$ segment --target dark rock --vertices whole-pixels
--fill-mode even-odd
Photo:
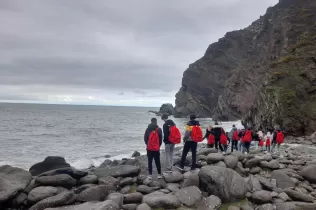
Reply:
[[[143,197],[143,198],[142,202],[147,204],[152,208],[164,208],[168,209],[168,208],[172,209],[176,209],[177,208],[181,205],[178,197],[170,194],[169,195],[163,194],[165,193],[154,192]]]
[[[74,190],[75,195],[76,194],[79,194],[83,191],[91,187],[98,186],[94,184],[84,184],[86,185],[82,185]]]
[[[237,167],[235,169],[236,172],[242,176],[248,176],[249,172],[249,171],[248,167],[247,169],[244,168],[241,162],[238,162]]]
[[[274,160],[273,160],[269,162],[265,161],[261,161],[260,163],[261,167],[265,168],[274,169],[279,169],[280,167],[280,165],[278,161]]]
[[[64,174],[68,175],[77,180],[79,180],[89,174],[88,173],[88,172],[75,169],[71,167],[64,167],[66,168],[61,168],[55,169],[48,171],[45,172],[39,175],[40,176],[52,176]]]
[[[134,184],[136,180],[135,179],[130,177],[125,177],[127,178],[123,178],[120,182],[120,186],[133,185]]]
[[[67,206],[56,208],[48,208],[44,210],[120,210],[120,208],[117,204],[110,200],[106,200],[108,201],[98,202],[86,202],[82,204],[76,205]]]
[[[106,159],[100,166],[100,168],[110,166],[112,165],[112,161],[108,159]]]
[[[166,189],[172,192],[178,191],[180,187],[180,184],[176,183],[169,183],[166,185]]]
[[[253,176],[251,176],[248,183],[250,183],[251,187],[251,190],[254,191],[261,191],[263,189],[261,184],[260,183],[259,179],[257,177]]]
[[[263,189],[267,190],[272,191],[275,189],[275,186],[269,181],[263,177],[258,176],[258,179],[263,188]]]
[[[48,176],[43,176],[39,177],[36,179],[36,183],[41,186],[61,186],[67,188],[71,188],[71,187],[76,185],[77,183],[77,181],[70,176],[66,174],[58,174],[60,175]]]
[[[28,185],[24,190],[24,192],[28,193],[36,187],[36,179],[32,179]]]
[[[118,193],[112,193],[107,196],[107,200],[110,200],[117,204],[119,207],[122,207],[123,205],[124,196],[122,194]]]
[[[56,169],[68,167],[70,167],[70,164],[66,163],[65,159],[63,157],[53,156],[47,156],[43,162],[37,163],[35,165],[31,166],[30,170],[29,170],[32,175],[35,176],[42,174],[42,173]]]
[[[205,149],[201,149],[201,150],[197,152],[197,156],[202,156],[200,155],[206,156],[210,154],[211,153],[218,153],[217,149],[213,148],[203,148]]]
[[[126,204],[124,205],[123,205],[122,209],[125,210],[136,210],[138,206],[138,204]]]
[[[180,191],[175,192],[175,195],[179,198],[180,202],[186,206],[190,207],[196,205],[197,202],[202,198],[202,194],[199,188],[195,186],[190,186],[192,187],[188,187],[178,190]]]
[[[136,166],[126,165],[118,165],[120,166],[108,167],[98,168],[94,170],[94,172],[97,176],[102,177],[106,176],[119,177],[131,177],[138,176],[140,172],[140,168]]]
[[[182,187],[184,188],[186,187],[195,186],[199,187],[199,178],[198,173],[194,173],[190,172],[189,173],[188,177],[184,180]]]
[[[29,210],[42,210],[53,207],[57,207],[61,206],[68,205],[72,204],[75,200],[75,196],[73,192],[69,191],[65,191],[59,194],[42,200],[37,203],[30,208]]]
[[[300,171],[300,175],[306,179],[308,181],[312,183],[316,183],[316,166],[315,164],[311,164],[305,167]]]
[[[152,187],[151,187],[144,185],[139,185],[136,190],[136,191],[141,193],[144,194],[149,194],[155,191],[154,190]]]
[[[120,191],[120,193],[125,194],[126,194],[131,191],[131,186],[127,186],[123,187]]]
[[[143,184],[147,177],[146,176],[141,174],[141,176],[140,174],[137,178],[137,184]]]
[[[314,202],[314,197],[311,196],[294,190],[287,188],[288,189],[284,189],[284,192],[290,197],[294,200],[297,201],[310,202]]]
[[[207,158],[207,163],[209,164],[213,164],[219,162],[219,161],[223,161],[224,160],[224,156],[222,154],[216,153],[210,153],[209,155],[208,153],[206,160]]]
[[[272,198],[271,193],[269,191],[261,190],[259,191],[257,191],[252,194],[252,201],[253,199],[254,203],[259,204],[263,204],[271,202]]]
[[[149,185],[149,187],[156,188],[156,189],[160,189],[162,185],[160,182],[156,181],[152,181]]]
[[[211,166],[203,167],[199,173],[201,186],[209,193],[215,195],[219,197],[224,201],[230,201],[239,200],[245,198],[247,191],[247,185],[244,179],[236,172],[234,170],[221,167]]]
[[[263,170],[259,167],[254,167],[250,169],[250,173],[253,174],[257,174],[261,172]]]
[[[214,166],[227,168],[226,164],[222,161],[219,161],[219,162],[212,164]]]
[[[134,154],[133,152],[132,157],[137,157],[141,156],[140,152],[136,151],[134,151]]]
[[[141,204],[137,207],[137,209],[135,210],[151,210],[150,206],[149,206],[145,203]]]
[[[212,195],[206,198],[202,198],[201,202],[199,203],[198,208],[200,210],[219,210],[222,204],[221,199],[216,196]]]
[[[162,104],[162,106],[160,108],[158,113],[155,114],[161,115],[165,113],[169,115],[173,115],[175,111],[173,105],[169,103],[164,103],[166,104]]]
[[[125,194],[124,197],[124,202],[125,204],[134,203],[141,203],[142,199],[143,199],[143,195],[141,193],[137,192],[135,193]]]
[[[104,185],[112,188],[113,191],[117,191],[116,190],[119,186],[119,181],[115,178],[110,176],[106,176],[104,177],[100,177],[98,181],[99,183],[99,185]]]
[[[184,178],[183,174],[178,171],[174,171],[171,173],[164,173],[164,178],[167,183],[172,183],[181,182]]]
[[[295,186],[295,183],[293,181],[287,174],[280,170],[276,170],[271,173],[271,179],[275,179],[276,180],[276,184],[278,188],[283,188],[281,189],[293,187]]]
[[[238,159],[237,157],[232,155],[229,155],[224,157],[224,161],[227,167],[232,169],[236,168],[236,167],[238,163]]]
[[[79,184],[81,185],[88,184],[97,184],[98,182],[98,177],[95,175],[88,175],[84,177],[83,177],[79,180]]]
[[[26,205],[27,203],[27,195],[24,193],[19,193],[12,201],[12,206],[15,207],[19,207],[23,205]]]
[[[255,210],[247,204],[246,204],[241,206],[241,210]]]
[[[290,197],[285,193],[283,192],[279,194],[278,197],[284,201],[290,201],[291,200]]]
[[[76,200],[79,201],[83,202],[92,201],[104,201],[107,196],[112,192],[108,187],[103,185],[101,185],[97,186],[91,187],[83,191],[78,195]]]
[[[261,161],[261,159],[257,158],[253,158],[251,159],[246,161],[245,166],[246,168],[250,168],[254,167],[259,166],[259,165]]]
[[[31,174],[29,172],[19,168],[8,166],[10,165],[5,165],[0,167],[0,203],[2,203],[15,196],[19,192],[23,190],[27,187],[30,182],[32,178]]]
[[[33,204],[34,204],[46,198],[51,197],[55,195],[57,195],[58,191],[57,188],[48,186],[49,187],[38,187],[34,189],[29,193],[27,198],[30,203]]]

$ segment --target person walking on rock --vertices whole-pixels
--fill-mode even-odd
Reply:
[[[202,130],[200,127],[199,121],[196,120],[196,116],[195,115],[191,115],[190,117],[190,121],[186,124],[185,134],[183,138],[184,144],[183,152],[182,153],[181,164],[177,168],[182,171],[184,170],[184,167],[187,155],[190,150],[191,150],[192,154],[192,163],[191,170],[195,170],[196,168],[196,159],[197,145],[198,143],[203,141],[203,135]]]
[[[173,162],[173,155],[175,144],[180,143],[181,141],[181,136],[180,131],[176,128],[176,124],[170,119],[168,119],[168,114],[163,114],[161,118],[165,123],[164,122],[163,129],[163,135],[164,133],[163,141],[165,144],[165,150],[167,173],[168,173],[172,172]]]
[[[271,142],[271,134],[269,131],[265,137],[265,139],[266,151],[268,152],[272,151],[270,150]]]
[[[148,167],[149,174],[147,178],[152,179],[152,163],[154,159],[157,169],[158,175],[158,179],[162,178],[161,173],[160,153],[160,147],[162,143],[162,131],[157,124],[157,120],[156,118],[152,118],[151,120],[151,124],[148,125],[148,127],[145,132],[144,136],[144,140],[147,147]]]
[[[251,127],[248,127],[245,132],[242,138],[242,139],[244,146],[245,154],[248,154],[249,152],[251,142],[254,136]]]
[[[212,132],[212,127],[210,124],[206,130],[205,136],[204,136],[203,140],[206,139],[207,139],[207,148],[214,148],[215,141],[215,137],[213,131]]]
[[[232,129],[229,133],[229,136],[231,140],[231,151],[232,153],[234,149],[237,150],[238,150],[238,142],[240,138],[238,135],[239,133],[235,125],[233,125]]]
[[[284,134],[281,128],[279,127],[281,126],[277,126],[274,132],[273,131],[272,151],[273,153],[275,150],[276,145],[277,147],[277,152],[280,153],[280,145],[284,143]]]
[[[220,148],[221,152],[224,152],[224,149],[220,143],[220,139],[222,131],[222,128],[216,120],[215,123],[215,124],[213,128],[212,127],[213,134],[214,132],[215,142],[215,147],[218,151],[218,148]]]

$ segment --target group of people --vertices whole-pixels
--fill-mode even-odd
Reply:
[[[245,154],[249,153],[251,142],[254,142],[256,149],[260,146],[262,152],[265,146],[265,150],[269,152],[274,152],[276,145],[279,152],[280,146],[284,141],[284,133],[280,127],[275,127],[275,129],[267,129],[268,131],[265,136],[262,131],[254,132],[250,126],[239,130],[234,124],[230,132],[226,132],[216,121],[214,126],[208,126],[204,135],[195,115],[190,115],[190,121],[186,124],[185,131],[183,138],[184,145],[180,165],[176,166],[181,172],[183,170],[188,153],[191,151],[192,155],[192,163],[191,170],[195,170],[197,168],[196,163],[196,155],[198,143],[206,139],[207,139],[207,147],[219,149],[222,152],[226,154],[229,144],[231,148],[231,152],[238,150],[244,152]],[[160,158],[160,148],[163,142],[165,145],[166,173],[172,172],[173,162],[173,153],[175,145],[181,143],[181,135],[179,130],[174,122],[168,118],[168,114],[163,114],[161,119],[164,121],[163,129],[159,128],[156,118],[152,118],[151,122],[145,132],[144,140],[147,147],[148,167],[149,173],[148,178],[152,179],[152,162],[155,161],[158,173],[158,179],[162,178]],[[272,144],[272,150],[269,149]]]

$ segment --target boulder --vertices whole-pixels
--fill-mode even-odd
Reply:
[[[33,204],[34,204],[46,198],[51,197],[58,194],[58,190],[57,188],[48,186],[49,187],[38,187],[34,189],[29,193],[27,198],[30,203]]]
[[[143,203],[139,205],[136,210],[151,210],[150,206],[149,206],[145,203]]]
[[[202,156],[206,156],[211,153],[218,153],[217,149],[213,148],[205,148],[201,149],[201,150],[197,152],[197,156],[201,156],[202,154]]]
[[[24,192],[28,193],[35,188],[36,188],[36,179],[32,179],[28,185],[24,190]]]
[[[257,174],[261,172],[263,170],[259,167],[254,167],[250,169],[250,173],[253,174]]]
[[[131,186],[127,186],[123,187],[120,191],[120,193],[125,194],[129,193],[131,190]]]
[[[137,185],[136,191],[141,193],[144,194],[149,194],[155,191],[154,190],[152,187],[151,187],[144,185],[139,185],[138,187]]]
[[[282,188],[282,189],[286,188],[295,187],[295,184],[293,180],[284,172],[280,170],[277,170],[272,172],[270,177],[271,179],[275,179],[276,180],[276,184],[278,188]]]
[[[133,158],[141,156],[140,152],[136,151],[134,151],[132,155]]]
[[[261,161],[260,163],[261,167],[265,168],[274,169],[279,169],[280,167],[280,165],[278,161],[276,160],[272,160],[269,162],[265,161]]]
[[[88,175],[84,177],[83,177],[79,180],[79,184],[81,185],[88,184],[97,184],[98,182],[98,177],[95,175]]]
[[[227,168],[226,164],[222,161],[220,161],[211,165],[221,167]]]
[[[198,208],[200,210],[219,210],[222,204],[221,199],[216,196],[212,195],[206,198],[202,198],[201,202],[199,203]]]
[[[58,174],[60,175],[48,176],[42,176],[37,178],[36,181],[37,185],[44,186],[59,186],[67,188],[71,188],[71,187],[76,185],[77,183],[77,181],[70,176],[66,174]]]
[[[250,159],[246,161],[245,166],[246,168],[250,168],[254,167],[259,166],[259,165],[261,161],[261,159],[255,157],[255,158]]]
[[[125,210],[136,210],[138,206],[138,204],[126,204],[124,205],[123,205],[122,209]]]
[[[108,195],[107,200],[110,200],[117,204],[120,208],[121,207],[123,206],[124,197],[123,194],[119,193],[112,193]]]
[[[99,167],[101,168],[109,166],[111,166],[113,161],[112,160],[106,159]]]
[[[123,186],[121,187],[128,185],[133,185],[136,181],[136,179],[129,177],[125,177],[127,178],[123,178],[120,182],[120,186]]]
[[[218,153],[212,153],[208,154],[206,159],[208,164],[212,164],[216,163],[220,161],[223,161],[224,160],[224,156],[222,154]]]
[[[175,193],[175,194],[179,199],[182,205],[183,204],[189,207],[194,206],[201,200],[202,196],[202,194],[199,188],[195,186],[193,186],[189,187],[183,188],[176,192]]]
[[[165,113],[169,115],[173,115],[175,111],[173,105],[169,103],[165,103],[164,105],[163,103],[159,110],[159,114],[157,115],[160,115]]]
[[[252,199],[254,203],[259,204],[263,204],[271,202],[272,198],[271,193],[269,191],[261,190],[259,191],[257,191],[252,194]]]
[[[141,193],[137,192],[135,193],[125,194],[124,197],[124,202],[125,204],[132,203],[141,203],[142,199],[143,199],[143,195]]]
[[[88,172],[75,169],[76,168],[68,167],[64,167],[66,168],[61,168],[55,169],[48,171],[45,172],[39,175],[40,176],[51,176],[63,174],[66,174],[77,180],[79,180],[83,177],[87,176],[88,174]]]
[[[239,151],[235,151],[230,154],[231,155],[232,155],[238,158],[238,161],[242,161],[245,157],[245,155],[241,152]]]
[[[240,207],[241,209],[242,210],[255,210],[253,208],[248,205],[250,204],[245,204]]]
[[[245,181],[238,173],[231,169],[221,167],[211,166],[203,167],[199,173],[200,181],[201,186],[210,194],[218,196],[223,201],[232,201],[239,200],[245,198],[247,191],[247,185]]]
[[[176,183],[169,183],[166,185],[166,189],[172,192],[178,191],[180,187],[180,184]]]
[[[249,183],[251,187],[251,191],[261,191],[263,189],[261,184],[260,183],[259,179],[257,177],[253,176],[251,176],[248,182]]]
[[[30,170],[29,168],[30,173],[34,176],[37,176],[45,172],[61,168],[70,167],[70,164],[66,163],[65,159],[63,157],[55,156],[49,156],[45,158],[43,162],[36,163],[35,165],[31,166]]]
[[[19,168],[8,166],[10,165],[5,165],[0,167],[0,203],[2,203],[6,201],[14,196],[19,192],[25,189],[31,181],[32,177],[32,176],[29,172]]]
[[[119,181],[115,178],[110,176],[106,176],[104,177],[100,177],[98,180],[99,185],[104,185],[112,188],[113,191],[117,191],[116,190],[119,186]]]
[[[151,208],[155,208],[176,209],[181,205],[180,202],[179,198],[176,196],[171,194],[167,195],[163,193],[158,192],[154,192],[143,197],[143,198],[142,202],[148,204]]]
[[[81,202],[94,201],[101,201],[105,200],[106,197],[112,192],[109,188],[109,187],[104,185],[101,185],[97,186],[91,187],[83,191],[78,195],[76,200]]]
[[[265,178],[260,176],[258,176],[258,179],[263,188],[263,189],[267,190],[272,191],[276,188],[272,183]]]
[[[74,205],[61,207],[57,208],[48,208],[44,210],[120,210],[120,207],[114,202],[110,200],[106,200],[108,201],[100,202],[86,202],[82,204],[78,205]]]
[[[37,203],[30,208],[29,210],[43,210],[52,207],[56,207],[68,205],[72,204],[75,200],[75,195],[73,192],[69,191],[65,191],[61,193],[56,195],[42,200]]]
[[[232,155],[229,155],[224,157],[224,161],[227,167],[227,168],[231,168],[232,169],[236,168],[236,167],[238,163],[238,159],[237,157]]]
[[[300,175],[305,178],[305,179],[311,183],[316,183],[316,166],[315,164],[311,164],[306,166],[300,171]]]
[[[183,174],[178,171],[174,171],[171,173],[164,173],[164,178],[167,183],[174,183],[181,182],[184,178]]]
[[[120,166],[106,167],[100,168],[96,168],[94,171],[95,175],[99,176],[100,177],[111,176],[115,178],[118,177],[131,177],[138,176],[140,172],[140,168],[138,166],[126,165],[118,165]]]
[[[11,200],[11,203],[12,207],[20,207],[21,205],[25,205],[23,206],[27,205],[27,196],[26,194],[22,192],[23,193],[20,193]],[[1,208],[1,204],[0,206]]]
[[[294,190],[287,188],[288,189],[284,189],[284,193],[285,193],[294,200],[296,201],[311,202],[311,203],[315,201],[314,200],[315,198],[311,196]]]
[[[79,194],[83,191],[91,187],[98,186],[94,184],[84,184],[86,185],[82,185],[75,189],[74,188],[74,193],[77,194]]]
[[[189,172],[189,176],[188,174],[186,180],[185,178],[182,186],[182,188],[193,186],[195,186],[199,187],[199,178],[198,173],[195,173]]]
[[[266,204],[264,204],[257,207],[256,210],[274,210],[274,208],[272,204],[268,203]]]
[[[282,192],[277,196],[284,201],[290,201],[291,199],[290,198],[286,193]]]

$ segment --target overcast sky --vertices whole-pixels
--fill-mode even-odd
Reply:
[[[202,57],[209,44],[216,41],[229,31],[244,28],[263,15],[268,7],[276,4],[279,0],[135,0],[27,0],[0,0],[0,101],[19,102],[62,103],[120,105],[158,106],[162,103],[167,102],[174,103],[174,96],[180,87],[183,72],[189,64]]]

